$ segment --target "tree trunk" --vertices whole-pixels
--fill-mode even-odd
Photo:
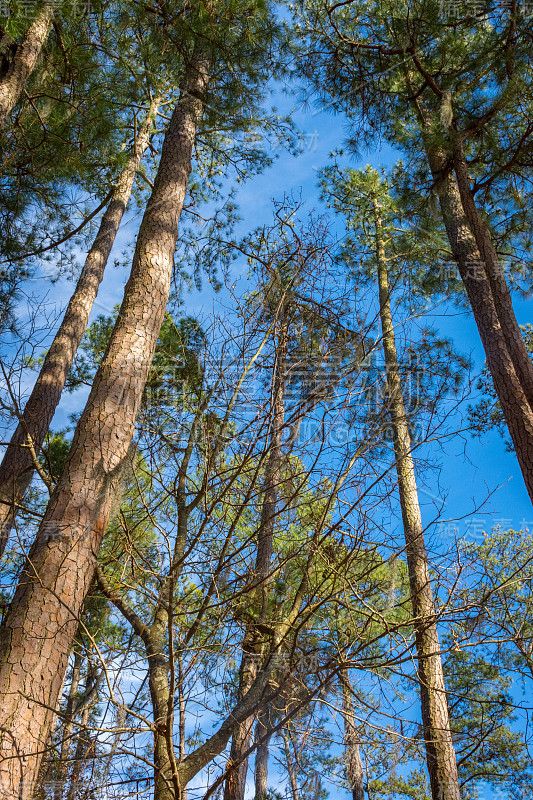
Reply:
[[[286,730],[283,728],[282,735],[284,743],[285,754],[287,770],[289,778],[289,782],[292,796],[292,800],[299,800],[299,794],[295,767],[292,759],[292,755],[290,749],[290,738]]]
[[[489,283],[501,328],[517,375],[530,406],[533,411],[533,363],[525,345],[513,308],[512,300],[503,269],[492,241],[489,229],[478,210],[472,190],[470,177],[462,143],[458,141],[455,146],[454,157],[455,174],[462,204],[468,224],[474,236],[481,258],[480,269],[484,269]]]
[[[104,271],[129,199],[141,158],[148,145],[150,134],[159,103],[158,99],[153,99],[148,114],[137,136],[132,153],[115,187],[109,204],[102,218],[98,233],[88,254],[77,285],[26,405],[21,419],[12,437],[0,466],[0,558],[4,552],[17,510],[17,506],[22,500],[32,480],[34,465],[31,449],[27,445],[31,441],[34,453],[38,455],[57,407],[77,350],[86,328]]]
[[[164,652],[164,639],[168,629],[170,594],[168,590],[168,580],[165,579],[153,621],[150,625],[146,625],[122,596],[113,590],[101,568],[96,565],[96,577],[100,591],[107,597],[130,624],[135,632],[143,640],[148,666],[149,688],[153,712],[154,764],[154,800],[185,800],[179,781],[173,749],[173,716],[171,712],[173,699],[171,695],[168,676],[169,664]]]
[[[280,327],[279,343],[274,370],[274,383],[272,407],[272,425],[264,483],[265,488],[258,533],[258,542],[254,576],[259,585],[256,594],[260,602],[261,610],[257,622],[248,623],[243,640],[243,653],[239,675],[238,702],[242,699],[249,690],[257,675],[257,661],[261,658],[262,636],[257,623],[266,623],[268,613],[269,579],[272,552],[274,524],[279,488],[282,454],[282,432],[284,420],[285,366],[287,327],[283,310]],[[254,718],[249,718],[240,724],[233,734],[230,755],[230,764],[237,764],[226,780],[224,791],[224,800],[244,800],[248,762],[242,755],[250,746]]]
[[[457,182],[451,174],[441,175],[446,160],[441,155],[429,153],[431,167],[436,180],[441,209],[450,245],[466,290],[482,342],[495,389],[504,415],[529,496],[533,502],[533,411],[513,361],[497,310],[491,285],[483,266],[484,259],[480,252],[465,215]],[[473,274],[472,264],[480,264]]]
[[[271,707],[265,706],[258,712],[255,733],[258,742],[255,757],[255,800],[267,800],[268,780],[268,771],[269,749],[270,739],[269,730],[272,726],[271,719]],[[260,740],[267,736],[262,742]]]
[[[248,758],[242,758],[242,754],[247,750],[250,745],[253,725],[253,715],[239,724],[233,733],[230,754],[230,765],[236,765],[229,774],[224,787],[224,800],[244,800],[248,767]],[[239,682],[237,699],[238,703],[249,691],[257,675],[257,644],[255,631],[250,625],[243,640],[243,654],[239,674]]]
[[[531,364],[526,364],[523,342],[518,343],[518,336],[522,339],[515,317],[508,289],[490,238],[490,234],[475,205],[461,147],[456,142],[453,160],[457,178],[451,173],[448,155],[444,150],[433,145],[429,138],[431,119],[420,99],[415,101],[428,161],[434,181],[450,246],[469,300],[484,349],[487,363],[509,432],[529,496],[533,502],[533,420]]]
[[[4,128],[7,118],[13,107],[19,99],[36,64],[51,27],[54,3],[46,3],[38,13],[28,30],[22,42],[17,46],[12,60],[4,76],[0,82],[0,129]]]
[[[77,694],[82,662],[82,657],[80,651],[75,651],[72,672],[72,676],[65,711],[65,721],[62,728],[62,737],[58,767],[56,775],[56,785],[54,791],[54,800],[61,800],[63,793],[63,785],[66,779],[68,772],[68,760],[71,743],[75,704],[75,699]]]
[[[342,690],[343,717],[344,727],[344,740],[346,771],[353,800],[364,800],[364,776],[359,747],[359,738],[355,718],[351,687],[348,669],[341,669],[340,678]]]
[[[82,787],[81,778],[84,766],[90,757],[91,751],[94,747],[94,743],[91,738],[86,728],[89,716],[89,708],[87,707],[83,712],[80,721],[80,728],[77,737],[76,747],[73,759],[73,765],[69,783],[69,787],[66,796],[66,800],[74,800]]]
[[[148,654],[149,686],[153,710],[154,738],[154,800],[180,800],[176,795],[174,785],[171,760],[165,736],[169,701],[168,663],[163,653],[163,641],[157,643],[153,642]]]
[[[136,418],[168,300],[179,218],[187,189],[195,137],[208,80],[208,61],[196,51],[186,71],[180,96],[165,137],[157,176],[139,231],[130,279],[126,285],[123,302],[105,355],[95,377],[87,404],[77,426],[66,466],[53,493],[38,534],[22,572],[12,604],[4,622],[0,647],[0,683],[3,701],[0,709],[1,755],[9,757],[0,762],[0,776],[7,800],[32,791],[40,760],[39,750],[46,740],[51,717],[64,676],[81,609],[94,574],[96,559],[111,512],[123,463],[133,436]]]
[[[380,212],[376,199],[374,203],[376,242],[376,258],[378,277],[380,314],[389,398],[389,411],[392,423],[399,492],[405,538],[418,665],[418,674],[427,763],[433,800],[461,800],[455,752],[452,739],[433,597],[430,579],[413,461],[411,451],[411,440],[403,397],[391,310],[390,293]]]

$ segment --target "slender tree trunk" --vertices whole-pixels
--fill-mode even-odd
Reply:
[[[179,715],[179,761],[180,765],[185,759],[186,755],[186,730],[185,726],[186,722],[186,707],[184,686],[183,655],[182,651],[178,650],[176,654],[176,661],[178,665],[178,693]],[[181,800],[187,800],[187,790],[185,786],[181,790]]]
[[[100,591],[107,597],[130,624],[135,632],[143,641],[148,666],[149,684],[153,715],[154,757],[154,800],[186,800],[186,784],[182,782],[179,767],[185,760],[185,702],[183,692],[183,659],[181,650],[175,653],[173,647],[173,617],[174,587],[183,569],[190,511],[187,502],[187,472],[197,435],[197,427],[202,416],[198,412],[190,430],[189,440],[179,470],[176,491],[177,519],[177,532],[171,564],[162,582],[152,622],[146,625],[123,596],[113,590],[99,564],[95,567],[96,578]],[[174,696],[177,687],[179,696],[179,760],[175,757],[173,736],[174,724]],[[172,673],[177,661],[178,667],[178,687],[173,684]],[[165,637],[167,638],[168,658],[165,654]]]
[[[238,764],[229,774],[224,787],[224,800],[244,800],[248,767],[248,758],[242,759],[242,753],[250,746],[253,724],[253,715],[239,724],[233,733],[230,754],[230,764]],[[237,698],[237,702],[241,701],[250,689],[257,676],[257,638],[255,630],[250,625],[245,634],[243,642],[243,652],[239,674],[239,684]]]
[[[393,431],[397,475],[406,547],[418,664],[418,672],[427,763],[433,800],[461,800],[455,752],[452,740],[437,626],[420,510],[414,466],[411,451],[411,440],[403,397],[391,311],[390,294],[381,217],[377,200],[374,204],[380,313],[389,398],[389,408]]]
[[[159,103],[157,97],[152,102],[147,116],[136,138],[132,153],[114,189],[112,197],[101,221],[97,235],[87,257],[79,279],[60,326],[49,350],[20,420],[0,465],[0,558],[4,551],[17,510],[17,506],[22,500],[32,480],[34,468],[33,455],[39,452],[57,407],[77,350],[86,328],[96,295],[125,210],[129,200],[136,173],[142,156],[148,145],[150,134]]]
[[[272,727],[271,718],[271,709],[268,705],[258,711],[255,732],[256,738],[258,742],[255,754],[255,800],[266,800],[268,787],[268,767],[270,738],[269,731]],[[266,735],[267,738],[260,742]]]
[[[72,743],[71,739],[73,726],[75,703],[75,699],[77,694],[82,662],[81,652],[77,651],[74,654],[74,659],[72,671],[72,676],[65,711],[65,715],[66,719],[63,725],[59,761],[56,777],[56,784],[54,792],[54,800],[61,800],[63,793],[63,785],[66,780],[68,772],[68,759],[69,753]]]
[[[352,692],[348,669],[341,669],[340,678],[342,690],[343,717],[344,727],[344,741],[346,765],[346,770],[353,800],[364,800],[364,775],[359,746],[359,738],[355,719]]]
[[[239,675],[238,701],[241,701],[252,685],[257,675],[257,661],[261,657],[262,637],[258,624],[266,624],[268,615],[269,581],[273,541],[274,522],[278,497],[282,456],[282,435],[285,412],[284,407],[286,340],[287,333],[284,310],[282,311],[283,319],[280,325],[279,343],[275,367],[272,408],[272,425],[269,446],[269,454],[265,471],[265,488],[258,534],[258,542],[254,577],[260,584],[257,591],[260,601],[261,610],[257,622],[247,624],[243,642],[243,652]],[[242,758],[242,753],[250,747],[254,719],[250,717],[239,725],[233,734],[230,755],[230,764],[238,765],[230,773],[224,787],[224,800],[244,800],[248,762],[248,758]]]
[[[161,641],[153,641],[148,649],[149,686],[153,711],[153,723],[155,727],[154,738],[154,800],[180,800],[176,796],[173,779],[171,758],[168,749],[166,737],[166,726],[169,704],[168,663],[163,652],[163,642],[161,638]]]
[[[36,64],[51,27],[53,15],[53,3],[45,3],[31,24],[22,42],[17,46],[12,60],[4,76],[0,81],[0,129],[4,128],[8,116],[12,109],[19,99]]]
[[[290,738],[286,730],[283,728],[282,735],[284,743],[285,754],[287,770],[289,778],[289,782],[292,796],[292,800],[299,800],[299,794],[295,767],[292,758],[290,747]]]
[[[68,791],[66,795],[66,800],[75,800],[75,797],[80,793],[81,785],[81,778],[84,766],[89,758],[92,750],[94,747],[94,743],[91,738],[86,729],[89,716],[89,708],[87,707],[82,713],[80,721],[80,728],[77,736],[76,747],[73,759],[73,766],[70,778]]]
[[[47,737],[52,711],[55,707],[83,603],[94,574],[97,555],[111,513],[122,466],[133,436],[136,418],[168,300],[179,218],[187,189],[192,160],[193,146],[208,80],[208,60],[196,51],[187,67],[180,96],[165,137],[157,176],[139,231],[130,279],[126,285],[123,302],[105,355],[95,377],[87,404],[77,427],[66,465],[48,504],[47,511],[22,572],[15,595],[4,622],[0,645],[0,686],[2,690],[0,712],[1,747],[0,776],[7,800],[31,791],[40,762],[39,751]]]
[[[490,234],[475,205],[462,150],[456,143],[453,161],[457,178],[451,172],[447,153],[430,142],[431,119],[421,100],[415,101],[429,165],[433,176],[448,240],[469,300],[484,349],[487,363],[512,441],[529,497],[533,502],[533,441],[532,370],[530,361],[524,346],[514,313],[507,285],[490,238]]]
[[[154,733],[154,800],[184,800],[173,763],[172,726],[172,715],[169,711],[173,700],[170,693],[169,680],[169,664],[164,652],[164,641],[169,622],[168,609],[169,605],[168,580],[165,580],[153,621],[150,625],[145,625],[127,601],[113,590],[99,565],[96,565],[96,577],[100,591],[111,601],[130,624],[137,635],[142,639],[145,649],[148,667],[149,687],[152,705]]]

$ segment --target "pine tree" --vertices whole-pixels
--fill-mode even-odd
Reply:
[[[191,27],[200,26],[195,37],[188,31],[189,52],[179,98],[166,133],[157,175],[138,235],[132,270],[121,308],[106,355],[96,375],[88,402],[76,429],[67,464],[56,486],[3,626],[0,659],[4,692],[1,716],[2,754],[17,752],[20,758],[3,760],[0,773],[8,797],[15,797],[22,787],[32,789],[38,771],[41,750],[51,724],[51,715],[63,680],[78,615],[91,582],[97,555],[114,502],[120,469],[133,435],[135,420],[162,323],[169,292],[178,222],[191,170],[195,136],[205,102],[205,95],[217,54],[208,37],[216,38],[223,17],[217,17],[212,25],[208,8],[198,7]],[[256,10],[257,32],[269,33],[266,8]],[[47,638],[30,652],[28,641],[40,637],[45,630]],[[242,57],[258,58],[259,54],[252,44]],[[38,704],[27,700],[25,695],[38,699]],[[18,693],[23,684],[24,695]]]
[[[156,97],[152,101],[146,118],[133,144],[131,154],[112,192],[111,199],[103,216],[95,239],[86,259],[76,287],[59,328],[49,349],[31,394],[19,419],[19,423],[12,437],[0,466],[0,558],[4,551],[17,510],[31,482],[36,459],[57,407],[78,347],[86,327],[101,280],[123,216],[127,206],[140,161],[147,147],[160,100]]]
[[[391,308],[390,262],[399,259],[392,242],[396,225],[395,210],[386,181],[382,180],[377,172],[368,168],[364,173],[352,171],[344,175],[330,188],[324,180],[326,199],[331,190],[332,204],[346,215],[348,226],[364,251],[370,252],[379,294],[379,309],[388,393],[387,409],[391,422],[398,487],[405,539],[418,665],[418,675],[428,768],[434,800],[442,799],[459,800],[461,795],[450,725],[433,594],[419,502],[408,413],[405,404]]]
[[[19,99],[36,64],[51,28],[54,11],[54,4],[45,2],[30,24],[21,41],[17,44],[13,41],[9,51],[10,55],[6,68],[2,70],[0,81],[0,129],[5,126],[8,115]]]
[[[504,270],[498,258],[498,246],[508,250],[519,240],[527,240],[521,192],[529,193],[527,174],[531,159],[532,133],[523,110],[531,104],[531,84],[528,78],[529,56],[518,32],[528,24],[516,10],[500,16],[486,4],[478,17],[465,13],[461,20],[447,20],[442,6],[432,0],[412,4],[363,7],[307,4],[302,8],[300,32],[308,38],[300,47],[302,70],[319,97],[333,109],[348,112],[354,131],[353,146],[380,136],[405,149],[411,158],[412,186],[421,180],[440,203],[442,219],[478,328],[496,390],[507,423],[528,492],[533,500],[533,366],[524,346],[513,309]],[[506,211],[489,216],[476,193],[482,187],[487,190],[489,208],[497,197]],[[501,148],[499,139],[514,126],[511,120],[517,121],[518,136]],[[515,153],[514,159],[506,159],[508,145]],[[504,223],[504,213],[510,213],[512,224]],[[495,229],[501,223],[502,233]]]

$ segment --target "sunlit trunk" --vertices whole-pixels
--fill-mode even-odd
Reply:
[[[397,476],[405,539],[418,668],[418,676],[427,763],[433,800],[460,800],[460,791],[455,752],[452,739],[433,595],[431,585],[411,445],[411,439],[403,396],[390,303],[390,291],[381,216],[378,201],[374,200],[374,212],[376,259],[383,346],[389,397],[388,406],[393,432]]]
[[[105,355],[95,377],[87,404],[76,429],[67,463],[50,500],[3,625],[0,649],[0,713],[1,747],[0,776],[6,800],[13,800],[32,791],[52,718],[67,665],[81,610],[95,571],[96,559],[112,510],[123,465],[134,433],[136,418],[168,300],[179,220],[191,171],[193,147],[208,79],[208,60],[196,53],[188,65],[180,96],[165,136],[157,177],[140,226],[130,278],[125,289],[123,302]]]
[[[21,43],[17,45],[12,59],[6,72],[0,80],[0,129],[4,128],[8,116],[12,109],[19,99],[35,66],[51,28],[54,7],[54,3],[45,3],[29,27]]]
[[[137,135],[131,154],[118,180],[109,203],[101,221],[97,235],[87,256],[77,284],[58,330],[44,360],[41,370],[26,404],[20,421],[11,439],[0,465],[0,557],[4,552],[19,504],[23,499],[34,475],[34,458],[40,451],[58,405],[78,348],[86,328],[122,218],[128,203],[137,171],[143,154],[147,148],[159,102],[157,98],[152,101],[147,117]]]

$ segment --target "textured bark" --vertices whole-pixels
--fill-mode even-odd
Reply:
[[[53,12],[53,4],[45,4],[31,24],[23,40],[16,48],[14,55],[5,74],[0,82],[0,130],[4,127],[8,116],[14,106],[17,102],[36,64],[51,27]]]
[[[238,700],[242,700],[249,691],[257,675],[257,659],[261,656],[262,640],[260,625],[267,622],[269,586],[273,540],[274,522],[278,497],[282,456],[282,436],[284,413],[286,338],[287,334],[286,323],[283,319],[280,328],[279,344],[276,356],[272,408],[272,425],[269,446],[269,454],[265,470],[264,493],[259,526],[255,571],[255,578],[259,583],[257,594],[260,600],[261,608],[258,621],[247,625],[242,646],[243,652],[239,674]],[[233,734],[230,755],[230,765],[234,763],[238,765],[230,773],[224,787],[224,800],[244,800],[248,762],[242,755],[250,746],[254,719],[252,717],[240,724]]]
[[[0,648],[0,685],[3,691],[0,712],[1,749],[0,776],[7,800],[31,792],[41,757],[39,753],[47,737],[52,711],[56,704],[83,603],[93,577],[97,556],[112,509],[122,466],[134,433],[135,421],[152,361],[169,294],[178,224],[190,174],[194,141],[208,79],[208,62],[196,53],[187,69],[180,97],[169,124],[152,193],[139,230],[130,278],[108,348],[96,375],[87,404],[76,429],[68,460],[48,505],[42,525],[32,547],[3,626]]]
[[[433,800],[461,800],[455,752],[452,739],[433,595],[431,585],[413,460],[411,452],[411,440],[403,397],[391,310],[390,294],[381,218],[377,200],[375,204],[376,258],[378,278],[380,315],[389,398],[389,411],[392,425],[397,476],[406,547],[418,669],[422,716],[427,762]]]
[[[508,428],[529,496],[533,502],[533,411],[513,361],[497,310],[491,285],[486,272],[480,267],[473,276],[470,265],[484,261],[468,223],[463,207],[458,186],[454,176],[443,172],[445,165],[444,155],[430,151],[428,155],[433,173],[436,179],[440,205],[450,245],[461,275],[479,332],[494,385]]]
[[[453,256],[457,264],[476,322],[493,382],[512,441],[529,497],[533,502],[533,414],[531,402],[531,366],[526,365],[522,348],[523,342],[519,345],[517,335],[521,338],[504,275],[500,271],[488,229],[475,206],[461,148],[456,143],[453,161],[461,186],[461,191],[455,175],[450,170],[450,158],[443,149],[433,146],[428,135],[431,129],[431,118],[419,99],[416,103],[428,161],[434,180],[445,227]],[[479,265],[473,272],[472,265]]]
[[[525,345],[513,308],[512,300],[503,269],[492,241],[489,229],[478,210],[472,190],[468,167],[461,142],[457,141],[454,150],[454,164],[459,192],[466,219],[474,237],[479,251],[482,264],[489,284],[498,318],[514,368],[531,409],[533,409],[533,363]]]
[[[84,333],[122,218],[129,200],[136,173],[142,156],[148,145],[153,122],[159,103],[154,98],[147,117],[137,136],[132,153],[119,178],[110,201],[101,221],[97,235],[86,259],[77,284],[56,335],[46,355],[40,372],[0,466],[0,557],[4,552],[17,510],[17,506],[22,500],[33,478],[34,460],[27,442],[32,442],[34,453],[39,452],[57,407],[77,350]]]
[[[153,643],[149,650],[148,656],[149,672],[149,686],[154,717],[153,722],[155,727],[154,740],[154,800],[177,800],[177,794],[175,790],[171,757],[168,748],[165,734],[169,703],[168,663],[163,653],[163,641]]]
[[[355,720],[352,692],[348,669],[343,669],[340,673],[340,678],[342,690],[342,699],[344,730],[344,739],[346,771],[353,800],[364,800],[364,776],[359,747],[359,737]]]

